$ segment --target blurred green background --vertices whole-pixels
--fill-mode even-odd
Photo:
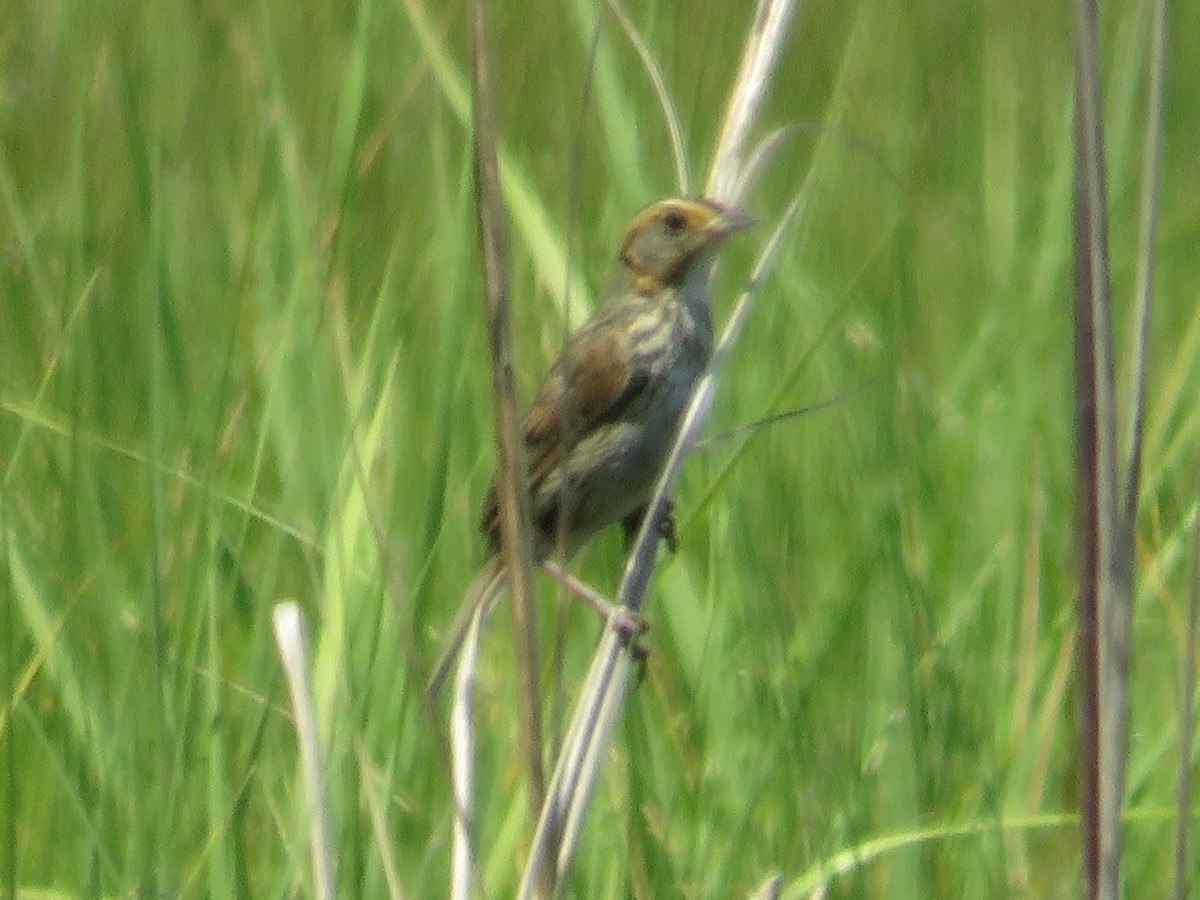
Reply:
[[[329,778],[339,896],[444,894],[451,818],[444,764],[417,695],[440,637],[482,553],[475,513],[494,460],[472,194],[463,4],[400,0],[323,3],[38,0],[3,4],[0,44],[0,686],[0,890],[23,896],[254,897],[307,895],[311,889],[294,736],[268,619],[273,603],[294,598],[306,610]],[[806,202],[723,376],[708,433],[835,397],[833,406],[707,446],[689,458],[675,492],[682,548],[659,569],[648,606],[652,657],[606,766],[568,894],[591,897],[742,896],[774,868],[797,895],[855,851],[863,858],[826,885],[834,897],[1052,897],[1078,890],[1071,533],[1071,26],[1067,4],[1007,3],[801,4],[757,131],[798,123],[745,203],[764,225],[730,243],[713,301],[722,322],[769,229],[798,190]],[[630,4],[630,16],[661,70],[683,122],[691,181],[677,185],[662,113],[631,42],[597,3],[494,4],[492,42],[508,206],[518,383],[528,397],[571,323],[586,315],[626,218],[654,197],[701,187],[752,10],[745,1]],[[1171,9],[1155,312],[1151,338],[1144,500],[1139,520],[1125,882],[1141,897],[1165,894],[1170,875],[1177,702],[1196,469],[1200,252],[1200,57],[1186,48],[1200,28],[1200,4]],[[1105,3],[1101,30],[1119,374],[1127,372],[1150,5]],[[511,894],[527,836],[505,615],[495,617],[482,657],[479,837],[486,893]],[[587,663],[596,624],[544,602],[543,645],[566,623],[561,681],[569,699]],[[610,536],[580,562],[583,575],[610,590],[620,571],[620,540]]]

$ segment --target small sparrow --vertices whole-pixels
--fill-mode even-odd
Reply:
[[[625,229],[602,305],[593,317],[569,338],[559,359],[552,365],[523,420],[531,510],[534,562],[541,563],[558,551],[569,559],[599,530],[620,522],[628,539],[635,535],[675,436],[679,420],[712,353],[713,335],[707,288],[710,266],[725,236],[754,222],[748,215],[703,198],[674,198],[657,201],[639,212]],[[476,609],[495,600],[505,581],[499,549],[498,509],[494,481],[484,501],[481,527],[492,553],[472,582],[427,685],[428,694],[436,694],[462,642]],[[673,524],[668,517],[659,532],[673,544]]]

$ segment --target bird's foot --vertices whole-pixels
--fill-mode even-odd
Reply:
[[[657,527],[657,536],[664,542],[671,553],[675,553],[678,548],[677,532],[673,501],[667,497],[664,506],[664,510]],[[622,520],[622,527],[624,534],[626,553],[631,550],[646,513],[646,506],[642,506],[625,516]]]
[[[636,670],[636,680],[639,684],[645,679],[646,663],[649,654],[649,647],[643,639],[650,627],[648,621],[639,613],[622,606],[610,605],[609,622],[630,652]]]

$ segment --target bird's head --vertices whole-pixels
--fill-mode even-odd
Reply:
[[[633,287],[643,293],[650,293],[664,286],[678,286],[688,278],[697,263],[706,268],[716,249],[728,234],[752,224],[752,216],[705,198],[671,198],[655,202],[638,213],[626,228],[620,247],[618,265],[624,268],[631,279]]]

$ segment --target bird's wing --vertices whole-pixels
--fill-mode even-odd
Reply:
[[[569,342],[562,355],[551,368],[523,421],[531,494],[536,496],[538,487],[561,462],[564,453],[602,424],[616,420],[644,388],[649,374],[636,364],[626,329],[612,326],[612,314],[581,329]],[[485,499],[481,529],[490,534],[495,532],[497,508],[493,482]],[[555,511],[534,509],[535,520],[553,515]]]
[[[572,341],[550,372],[545,383],[536,396],[523,422],[527,447],[535,458],[551,448],[563,445],[570,446],[602,424],[617,419],[645,385],[646,373],[636,366],[625,329],[608,327],[584,328]]]

